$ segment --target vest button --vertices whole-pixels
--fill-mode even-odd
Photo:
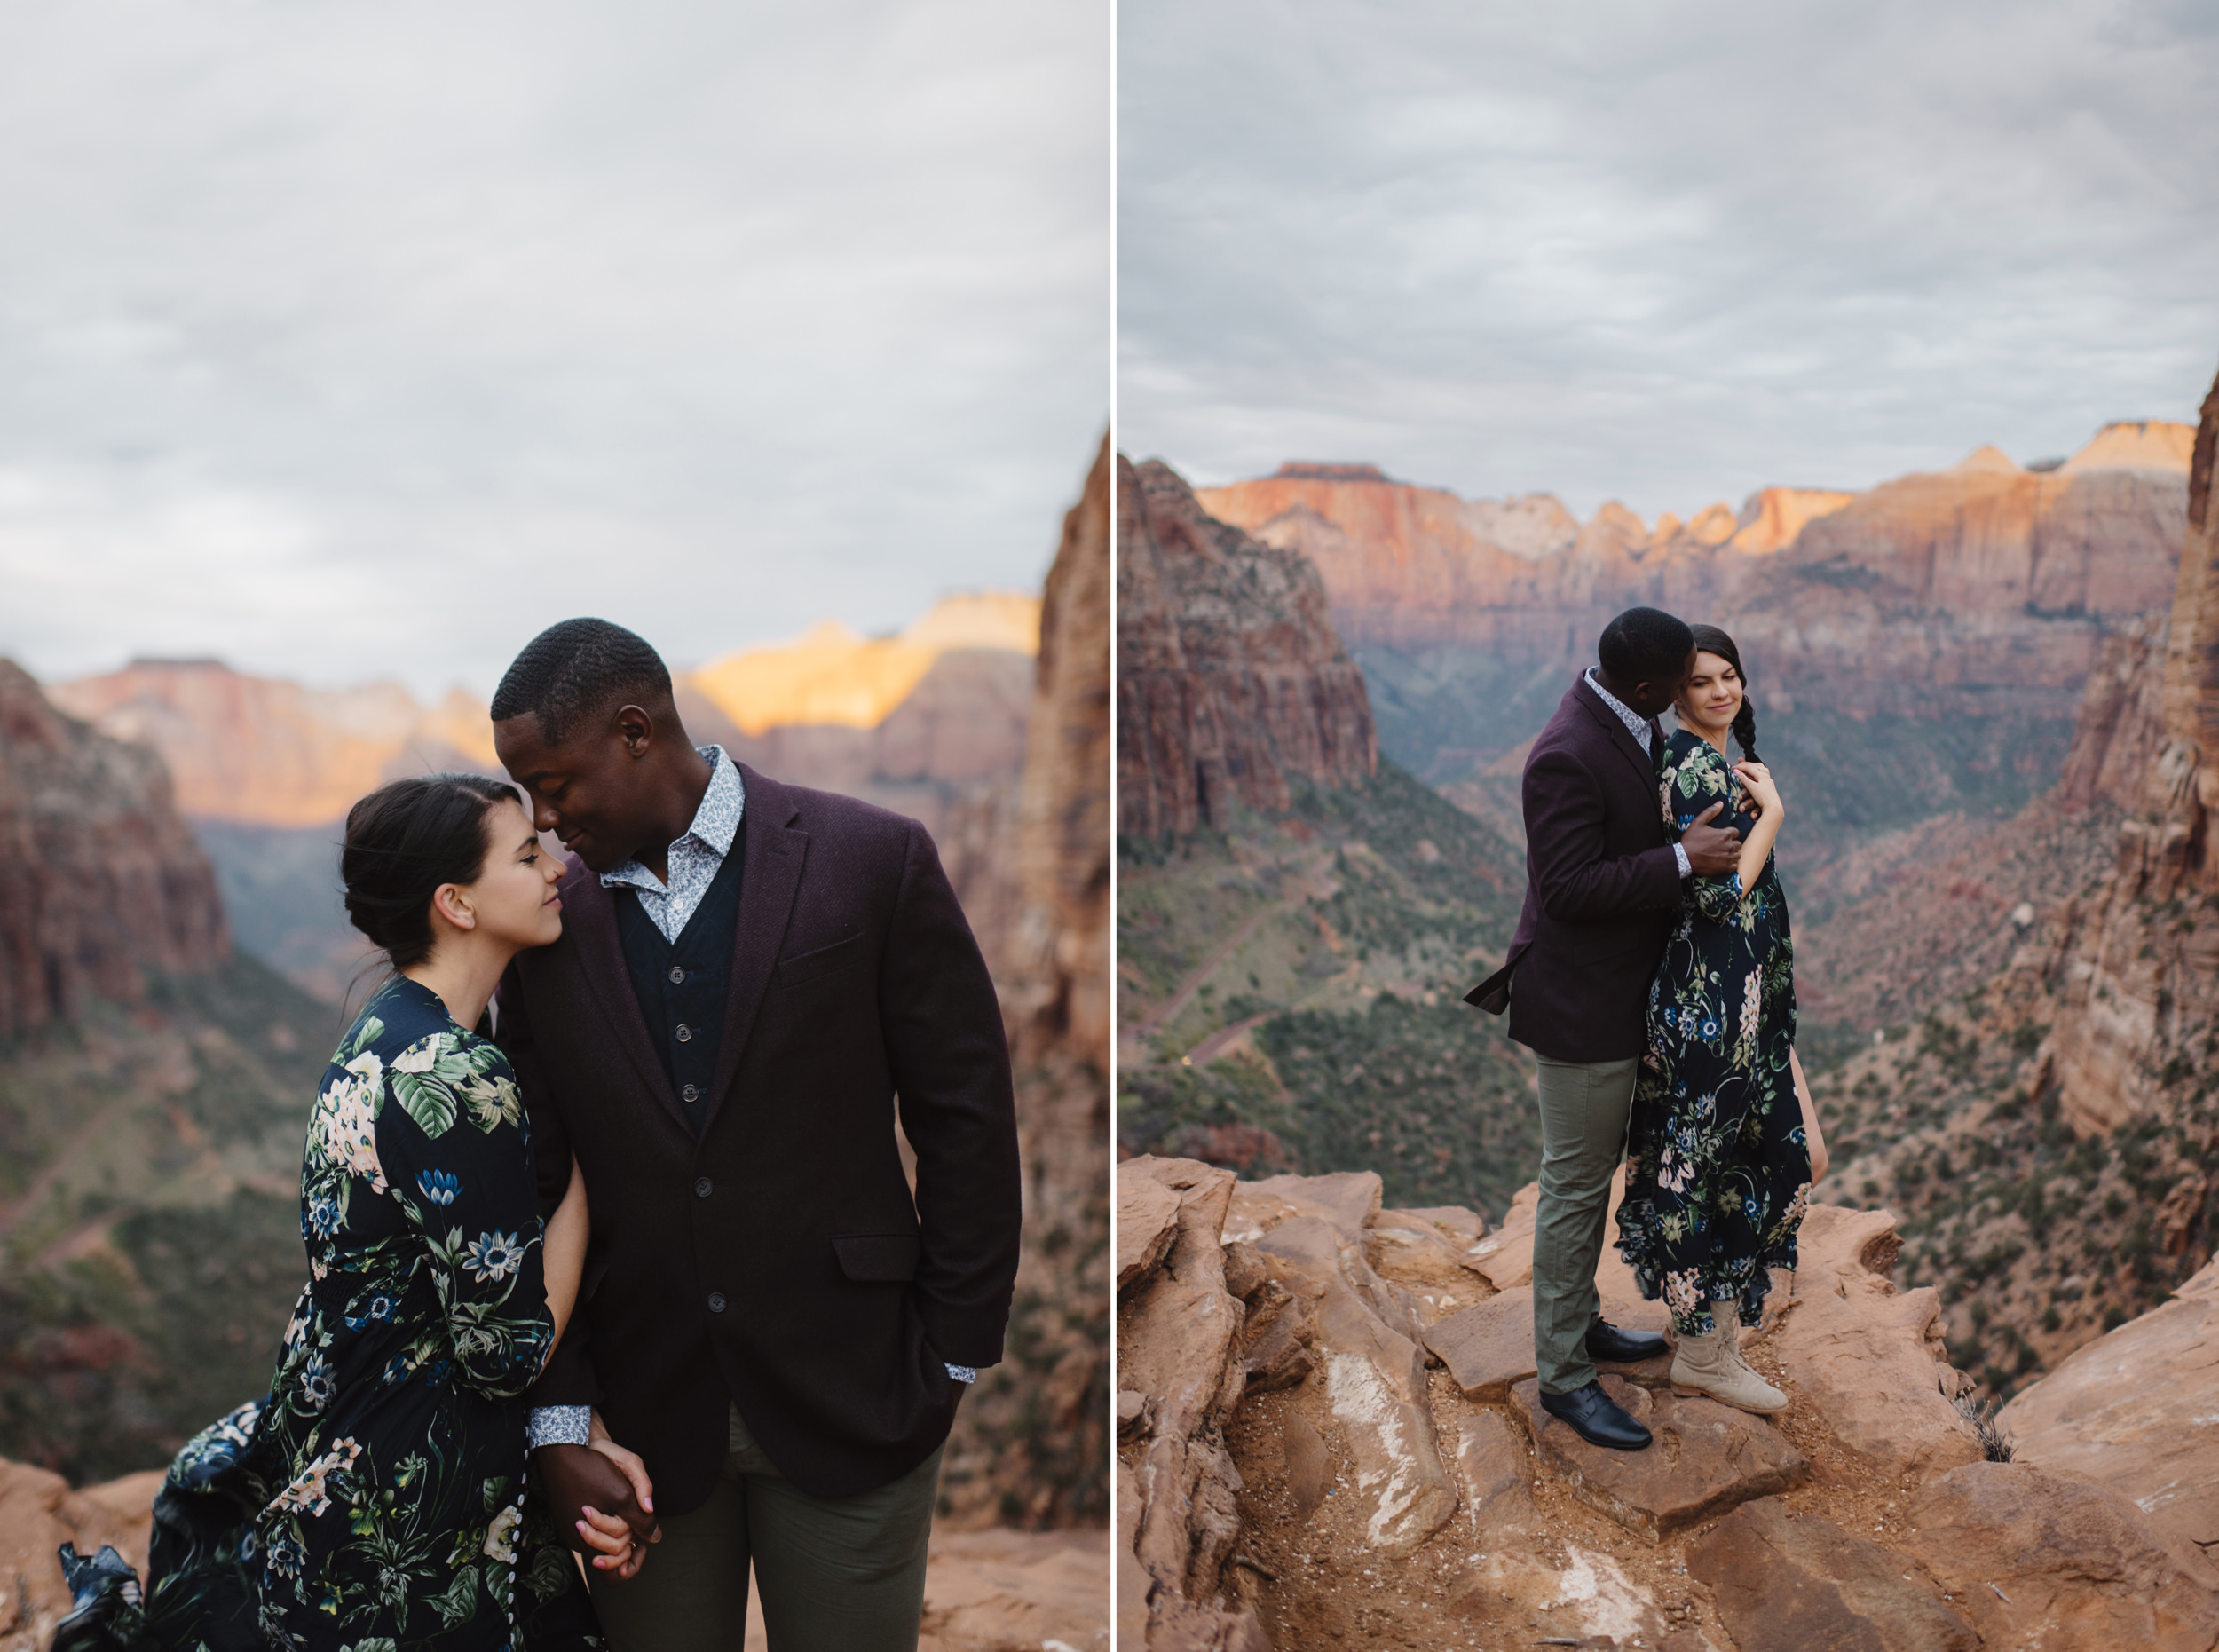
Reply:
[[[707,1307],[712,1313],[722,1313],[726,1308],[726,1299],[722,1292],[711,1292],[707,1299]]]
[[[699,1091],[696,1086],[690,1084],[683,1087],[682,1094],[683,1100],[688,1103],[691,1103],[699,1100]]]
[[[688,1025],[681,1024],[676,1027],[675,1035],[677,1040],[682,1043],[690,1041],[693,1035],[692,1031]]]
[[[713,1191],[713,1184],[710,1179],[705,1176],[698,1179],[694,1185],[694,1190],[698,1197],[705,1198],[710,1197]]]
[[[682,984],[687,976],[683,968],[675,966],[668,971],[667,979],[673,984]]]

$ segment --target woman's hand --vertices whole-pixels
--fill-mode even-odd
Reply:
[[[644,1561],[644,1545],[635,1540],[629,1523],[587,1510],[584,1514],[601,1536],[597,1542],[593,1534],[583,1534],[601,1552],[592,1560],[595,1567],[612,1573],[613,1581],[625,1581],[636,1574]],[[613,1442],[597,1410],[591,1412],[588,1445],[618,1468],[630,1485],[639,1506],[651,1516],[653,1509],[652,1486],[643,1460],[636,1454]],[[658,1524],[646,1541],[658,1543],[661,1537]]]
[[[1776,819],[1784,818],[1784,804],[1767,765],[1752,760],[1744,759],[1733,766],[1750,801],[1749,813],[1760,818],[1770,813]]]

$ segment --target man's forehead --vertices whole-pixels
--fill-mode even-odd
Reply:
[[[566,757],[563,748],[547,744],[541,733],[536,714],[527,712],[494,723],[495,751],[517,782],[527,786],[561,768]]]

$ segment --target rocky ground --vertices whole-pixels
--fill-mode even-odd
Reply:
[[[921,1652],[1110,1652],[1108,1533],[1097,1529],[1045,1532],[996,1529],[936,1534],[930,1550]],[[103,1543],[115,1545],[134,1566],[144,1566],[159,1473],[146,1473],[74,1492],[59,1474],[0,1458],[0,1652],[43,1652],[68,1607],[54,1552],[66,1540],[89,1553]],[[762,1652],[766,1645],[757,1604],[752,1598],[746,1652]]]
[[[1466,1210],[1383,1211],[1378,1177],[1362,1174],[1246,1182],[1197,1161],[1139,1158],[1119,1166],[1118,1621],[1123,1645],[1244,1652],[1352,1644],[1472,1649],[1545,1644],[1725,1652],[1815,1648],[2210,1648],[2219,1640],[2219,1571],[2203,1553],[2207,1499],[2144,1485],[2150,1452],[2107,1485],[2088,1477],[2087,1428],[2047,1412],[2041,1449],[1997,1463],[1958,1401],[1973,1383],[1951,1365],[1937,1293],[1892,1282],[1899,1242],[1889,1213],[1813,1206],[1797,1275],[1781,1277],[1749,1356],[1793,1402],[1771,1421],[1670,1392],[1667,1360],[1606,1371],[1606,1381],[1657,1434],[1647,1452],[1595,1450],[1536,1409],[1529,1325],[1534,1190],[1522,1191],[1494,1232]],[[2155,1333],[2181,1377],[2192,1378],[2215,1290],[2191,1298]],[[1615,1323],[1661,1326],[1610,1252],[1597,1281]],[[2100,1426],[2155,1438],[2162,1420],[2115,1409]],[[2173,1463],[2171,1478],[2199,1484],[2219,1475],[2214,1460]]]

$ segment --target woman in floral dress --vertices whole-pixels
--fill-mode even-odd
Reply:
[[[1667,1301],[1678,1337],[1671,1379],[1678,1393],[1702,1393],[1756,1412],[1781,1410],[1787,1399],[1741,1360],[1735,1323],[1758,1324],[1772,1267],[1795,1267],[1797,1236],[1813,1178],[1815,1114],[1805,1117],[1807,1089],[1793,1049],[1797,1017],[1789,912],[1772,852],[1787,812],[1769,771],[1755,755],[1755,723],[1735,644],[1718,628],[1696,625],[1697,668],[1674,709],[1680,723],[1664,754],[1659,787],[1667,831],[1676,836],[1714,803],[1725,806],[1715,824],[1742,833],[1742,858],[1737,873],[1686,879],[1681,913],[1650,991],[1648,1039],[1630,1118],[1626,1193],[1618,1211],[1619,1247],[1646,1299]],[[1728,761],[1727,734],[1737,737],[1744,759]]]
[[[512,791],[481,776],[437,775],[383,787],[351,811],[342,863],[351,918],[387,952],[396,970],[359,1015],[329,1063],[307,1131],[300,1203],[311,1278],[296,1306],[268,1395],[205,1431],[181,1453],[160,1494],[143,1616],[86,1561],[75,1561],[72,1586],[97,1609],[74,1615],[57,1648],[294,1648],[305,1652],[565,1652],[603,1645],[578,1568],[527,1490],[525,1391],[557,1341],[577,1292],[587,1232],[581,1177],[541,1233],[525,1119],[505,1056],[474,1028],[514,953],[560,935],[559,861],[543,852]],[[597,1563],[627,1570],[638,1563],[626,1538],[592,1532]]]

